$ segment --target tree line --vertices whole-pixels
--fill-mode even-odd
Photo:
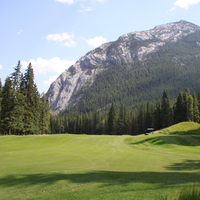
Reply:
[[[185,92],[180,91],[174,103],[171,102],[170,96],[167,90],[164,90],[162,96],[161,100],[155,103],[145,102],[147,103],[141,103],[137,110],[132,110],[127,107],[123,105],[118,106],[112,103],[108,111],[95,110],[95,111],[83,114],[64,114],[56,116],[51,116],[50,122],[51,128],[51,133],[60,133],[83,134],[99,134],[120,135],[125,134],[132,135],[136,135],[144,133],[147,128],[152,127],[157,130],[170,126],[177,123],[185,121],[189,121],[200,122],[200,92],[197,97],[195,93],[191,94],[189,89],[185,89]]]
[[[4,86],[0,80],[0,134],[14,134],[18,135],[31,134],[42,134],[49,133],[50,117],[50,110],[48,102],[45,97],[45,94],[41,97],[39,93],[36,85],[34,82],[34,74],[31,62],[28,66],[24,74],[21,71],[21,65],[20,61],[19,61],[12,74],[6,78]]]
[[[21,71],[21,63],[19,61],[12,74],[6,78],[4,85],[3,86],[0,80],[0,134],[14,134],[18,135],[29,134],[62,133],[81,134],[99,134],[120,135],[124,134],[133,135],[143,134],[147,128],[152,127],[156,130],[170,126],[183,121],[191,121],[200,122],[200,93],[196,94],[196,93],[191,94],[189,89],[185,89],[185,92],[180,91],[177,96],[176,100],[172,103],[168,91],[164,90],[160,101],[154,102],[144,102],[139,105],[138,109],[132,109],[134,106],[129,107],[122,104],[121,105],[113,103],[107,106],[108,109],[95,109],[92,111],[86,112],[66,113],[62,112],[56,116],[50,116],[50,111],[49,104],[45,96],[40,95],[34,82],[34,74],[31,62],[28,66],[24,74]]]

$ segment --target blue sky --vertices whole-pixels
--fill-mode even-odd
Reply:
[[[117,40],[119,36],[131,32],[148,30],[153,28],[158,25],[184,20],[200,25],[200,0],[16,0],[0,0],[0,25],[1,29],[0,34],[0,77],[3,84],[6,77],[13,72],[13,69],[17,64],[20,59],[23,67],[22,71],[24,71],[30,61],[34,69],[36,83],[40,92],[47,91],[51,83],[66,69],[76,62],[76,60],[103,43]]]

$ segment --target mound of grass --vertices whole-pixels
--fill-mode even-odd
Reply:
[[[170,127],[163,129],[159,131],[156,132],[158,133],[165,134],[169,134],[186,135],[199,135],[200,137],[200,124],[193,122],[183,122],[176,124]]]

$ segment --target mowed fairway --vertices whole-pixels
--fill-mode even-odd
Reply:
[[[135,136],[100,136],[78,135],[70,135],[66,134],[60,135],[34,136],[0,136],[0,200],[26,199],[67,200],[75,199],[80,200],[114,199],[155,200],[167,195],[172,197],[176,196],[178,192],[186,188],[200,183],[200,125],[188,122],[180,124],[148,136],[143,135]]]

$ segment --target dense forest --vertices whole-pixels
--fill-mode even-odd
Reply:
[[[170,96],[167,90],[164,90],[161,99],[162,100],[155,103],[149,102],[145,103],[141,103],[137,110],[132,110],[123,105],[117,106],[113,102],[107,112],[102,110],[95,110],[90,112],[79,114],[81,113],[73,114],[66,114],[61,113],[60,115],[51,117],[51,133],[61,133],[84,134],[101,134],[118,135],[127,134],[132,135],[136,135],[144,133],[147,128],[152,127],[156,130],[167,127],[180,122],[187,121],[191,121],[200,122],[200,92],[197,96],[194,92],[192,95],[187,87],[184,92],[180,91],[176,99],[175,103],[172,103]]]
[[[14,72],[6,78],[4,86],[0,81],[0,134],[14,134],[18,135],[37,134],[44,134],[50,132],[49,128],[50,118],[50,111],[48,102],[44,96],[41,97],[34,82],[34,74],[33,69],[30,63],[25,73],[21,73],[21,65],[19,61],[17,66],[14,68]]]
[[[62,112],[56,116],[50,116],[50,110],[48,102],[44,95],[40,95],[34,82],[34,72],[30,63],[25,73],[21,73],[21,65],[19,61],[12,74],[6,78],[4,85],[0,82],[0,134],[14,134],[19,135],[55,133],[86,134],[98,134],[121,135],[123,134],[136,135],[144,133],[147,128],[152,127],[156,130],[158,130],[183,121],[191,121],[200,122],[200,93],[196,94],[195,91],[192,95],[187,87],[184,92],[181,91],[178,93],[175,101],[171,100],[168,90],[164,90],[160,100],[155,102],[142,102],[137,109],[130,109],[135,107],[133,102],[131,107],[124,104],[111,103],[105,109],[94,109],[87,112]],[[85,103],[88,107],[87,99],[85,99]]]

